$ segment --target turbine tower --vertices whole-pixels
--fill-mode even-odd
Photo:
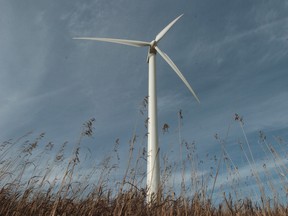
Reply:
[[[131,40],[120,39],[106,38],[84,37],[77,37],[72,39],[91,40],[114,43],[138,47],[148,47],[148,51],[147,62],[149,64],[148,83],[148,137],[147,160],[147,201],[150,202],[154,193],[155,196],[159,192],[160,180],[159,152],[158,141],[157,108],[156,83],[156,53],[159,53],[161,57],[165,60],[176,73],[184,83],[198,102],[200,102],[197,96],[185,78],[177,67],[169,57],[162,51],[158,47],[158,43],[169,30],[183,15],[182,14],[170,23],[157,35],[155,39],[150,42]]]

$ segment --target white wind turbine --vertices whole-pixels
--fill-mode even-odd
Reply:
[[[138,47],[149,47],[148,50],[147,62],[149,63],[148,86],[148,137],[147,160],[147,194],[148,202],[150,202],[152,195],[159,193],[160,178],[159,155],[158,141],[157,116],[157,108],[156,85],[156,67],[155,56],[158,52],[162,57],[171,67],[176,73],[184,83],[199,103],[200,102],[194,91],[180,71],[170,58],[163,52],[157,46],[159,42],[163,37],[175,23],[179,19],[184,15],[182,14],[170,23],[157,35],[155,39],[150,42],[132,40],[118,39],[106,38],[84,37],[77,37],[72,39],[91,40],[114,43]]]

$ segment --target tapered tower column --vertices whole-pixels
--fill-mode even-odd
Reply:
[[[148,62],[149,60],[149,72],[148,77],[149,75],[148,84],[148,137],[147,160],[147,188],[148,186],[147,201],[150,202],[151,198],[154,192],[155,196],[159,191],[160,179],[159,155],[158,138],[158,130],[157,113],[156,80],[156,50],[151,47]]]

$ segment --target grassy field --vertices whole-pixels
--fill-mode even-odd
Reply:
[[[85,215],[236,215],[288,215],[288,209],[286,197],[287,193],[287,168],[285,162],[287,143],[279,138],[274,146],[268,142],[264,132],[259,132],[259,148],[267,157],[267,162],[273,161],[275,165],[273,172],[263,164],[264,172],[260,173],[256,166],[255,160],[243,127],[243,120],[236,114],[235,119],[242,130],[245,143],[238,143],[242,150],[241,154],[251,169],[251,177],[256,184],[258,200],[255,201],[242,193],[238,168],[226,149],[225,142],[216,134],[215,139],[219,144],[222,153],[220,158],[215,158],[208,177],[203,180],[203,175],[198,175],[200,165],[203,161],[197,157],[195,143],[182,142],[182,150],[185,156],[178,165],[170,161],[164,155],[162,159],[163,165],[161,173],[161,191],[154,197],[154,201],[148,204],[146,198],[145,178],[146,174],[146,149],[136,148],[136,137],[132,137],[129,144],[129,155],[127,166],[121,170],[118,166],[120,160],[119,149],[119,140],[116,140],[111,152],[100,159],[92,159],[90,150],[83,145],[84,139],[93,135],[94,118],[84,124],[79,140],[73,145],[73,149],[69,151],[68,142],[57,147],[51,142],[45,143],[45,133],[33,138],[34,134],[29,133],[15,140],[9,140],[0,144],[0,215]],[[232,181],[224,187],[218,187],[220,164],[226,166],[226,172]],[[172,174],[178,171],[182,177],[177,189],[170,184]],[[184,176],[187,172],[187,164],[191,165],[190,177]],[[86,166],[90,167],[85,173],[81,172]],[[276,186],[274,177],[279,176]]]

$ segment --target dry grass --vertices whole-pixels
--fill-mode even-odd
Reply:
[[[288,208],[280,197],[279,192],[273,182],[273,175],[270,170],[265,167],[262,178],[256,167],[250,144],[244,130],[242,118],[235,118],[243,132],[245,143],[239,143],[259,190],[260,202],[254,202],[250,199],[241,197],[239,189],[240,179],[238,169],[226,148],[225,140],[215,135],[216,140],[220,144],[222,151],[219,159],[214,156],[214,166],[207,177],[203,178],[196,173],[203,162],[198,159],[195,143],[184,142],[180,135],[182,113],[179,117],[179,131],[180,153],[187,154],[184,160],[183,156],[180,166],[181,179],[180,196],[174,193],[174,188],[169,186],[169,179],[178,165],[171,163],[164,155],[163,160],[164,167],[162,171],[162,188],[152,203],[147,204],[146,199],[145,176],[145,162],[146,154],[145,149],[140,149],[136,153],[135,146],[137,136],[133,134],[130,144],[130,151],[126,169],[124,169],[122,178],[114,179],[113,175],[119,169],[118,164],[120,160],[119,151],[119,140],[116,140],[113,151],[99,162],[95,161],[90,171],[82,176],[78,175],[83,168],[82,164],[92,160],[87,152],[81,155],[83,139],[93,135],[94,118],[85,123],[79,141],[74,144],[71,154],[67,154],[68,150],[67,143],[63,143],[57,150],[52,142],[45,145],[41,144],[45,134],[41,134],[32,141],[24,140],[31,136],[30,133],[14,141],[10,140],[2,143],[0,147],[0,216],[22,215],[92,215],[204,215],[208,216],[217,215],[288,215]],[[275,163],[276,174],[278,174],[285,196],[287,189],[287,168],[283,160],[282,156],[272,144],[267,141],[265,135],[261,131],[259,145],[266,156],[272,158]],[[216,185],[218,181],[221,164],[226,166],[226,171],[233,180],[230,186],[229,193],[218,191],[218,200],[215,201]],[[281,139],[277,138],[276,144],[284,153],[286,147]],[[189,163],[191,167],[191,185],[188,184],[186,173]],[[273,196],[270,200],[265,192],[266,185]],[[247,145],[248,152],[243,145]],[[46,161],[42,160],[50,155]],[[223,199],[219,201],[219,194]]]

